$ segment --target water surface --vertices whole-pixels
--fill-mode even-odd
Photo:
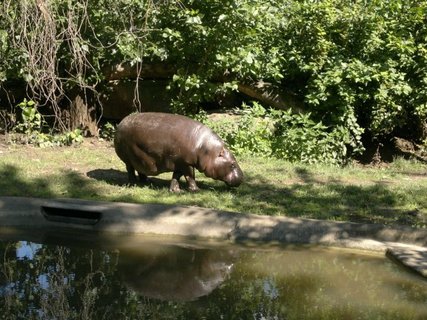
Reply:
[[[56,231],[43,234],[7,232],[0,232],[0,301],[0,316],[4,319],[317,319],[427,319],[427,282],[422,278],[407,272],[382,256],[356,251],[329,249],[321,247],[290,246],[278,248],[261,246],[253,247],[184,241],[172,238],[133,237],[129,236],[102,237]]]

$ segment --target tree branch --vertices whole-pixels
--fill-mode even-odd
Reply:
[[[304,104],[295,94],[286,89],[282,89],[261,80],[260,81],[248,83],[238,83],[238,91],[243,94],[259,101],[266,105],[270,106],[277,109],[291,109],[296,113],[304,113]],[[106,80],[110,81],[126,79],[136,79],[140,77],[147,79],[171,79],[176,72],[176,70],[172,65],[157,63],[140,65],[141,70],[138,70],[136,66],[128,63],[124,64],[118,64],[110,66],[104,68],[103,72]],[[218,82],[217,78],[214,82]]]

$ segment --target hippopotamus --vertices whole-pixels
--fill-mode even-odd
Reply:
[[[180,192],[179,180],[183,175],[187,182],[189,191],[197,191],[198,189],[195,179],[195,169],[203,173],[208,177],[225,182],[228,186],[237,187],[243,182],[243,173],[234,156],[226,147],[223,141],[215,132],[200,122],[185,116],[167,113],[153,112],[146,112],[142,113],[134,113],[127,116],[117,126],[114,142],[115,150],[119,158],[125,163],[130,184],[136,184],[135,170],[143,182],[147,180],[147,176],[157,175],[164,172],[173,172],[169,190],[173,192]]]

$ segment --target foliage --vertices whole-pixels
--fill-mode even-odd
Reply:
[[[221,121],[206,121],[205,123],[215,131],[228,145],[232,151],[238,154],[243,154],[256,155],[266,157],[270,156],[272,152],[270,140],[273,135],[272,124],[269,118],[268,118],[266,109],[257,103],[254,102],[252,107],[245,104],[243,105],[241,110],[236,110],[237,115],[234,117],[237,119],[225,119]]]
[[[99,134],[100,138],[104,139],[108,141],[112,141],[114,138],[115,133],[116,131],[116,127],[112,124],[110,122],[106,122],[101,128]]]
[[[48,126],[43,117],[37,109],[37,104],[33,101],[29,101],[25,100],[18,105],[22,112],[21,116],[22,120],[18,122],[14,129],[14,131],[11,135],[12,142],[18,143],[32,144],[40,147],[63,146],[67,146],[83,142],[82,130],[78,129],[59,134],[50,134],[45,132]]]
[[[310,118],[310,114],[293,114],[289,111],[285,112],[275,112],[275,126],[276,130],[272,139],[272,151],[275,156],[279,158],[294,162],[340,164],[346,161],[348,154],[347,145],[349,144],[348,131],[344,128],[339,126],[331,129],[326,126],[321,122],[315,122]]]
[[[374,136],[383,136],[406,126],[416,137],[416,129],[425,124],[427,108],[427,97],[425,87],[427,76],[425,70],[427,59],[427,30],[424,23],[427,12],[426,2],[393,0],[385,2],[379,1],[356,1],[352,6],[346,5],[348,1],[323,1],[309,5],[301,5],[296,13],[306,19],[294,20],[291,27],[295,36],[298,31],[305,36],[300,40],[310,44],[311,49],[305,44],[297,44],[298,50],[292,50],[289,59],[295,62],[298,70],[304,70],[309,77],[307,83],[306,100],[314,112],[321,113],[328,122],[333,122],[351,112],[357,116],[358,124],[363,126]],[[313,23],[308,25],[306,18]]]
[[[320,1],[220,1],[211,0],[202,2],[198,1],[172,2],[158,9],[154,28],[160,31],[150,33],[148,38],[155,47],[151,52],[162,52],[161,59],[174,63],[179,68],[172,87],[177,93],[176,111],[194,111],[194,105],[214,99],[218,92],[236,90],[236,81],[266,80],[295,92],[305,101],[306,108],[315,122],[322,121],[325,125],[346,130],[345,140],[353,151],[363,150],[360,137],[364,130],[375,138],[380,138],[398,131],[414,138],[421,139],[427,136],[426,124],[427,114],[427,29],[424,22],[427,15],[427,3],[413,0],[371,1],[328,0]]]
[[[104,77],[104,68],[112,64],[127,61],[136,63],[142,60],[141,43],[145,28],[145,21],[153,1],[107,0],[90,1],[86,0],[59,0],[39,1],[25,0],[21,1],[5,0],[0,5],[0,68],[0,85],[6,81],[21,81],[25,82],[32,100],[36,101],[39,105],[48,107],[55,117],[55,126],[63,131],[68,129],[64,119],[68,115],[64,111],[70,102],[70,92],[78,90],[91,93],[96,97],[99,93],[98,88]]]
[[[329,128],[322,123],[313,121],[310,114],[293,114],[291,110],[286,111],[273,109],[267,110],[255,101],[252,106],[244,104],[241,110],[236,110],[241,114],[235,118],[211,121],[206,117],[202,121],[216,132],[228,145],[233,152],[243,155],[254,155],[264,157],[274,156],[279,159],[284,159],[292,162],[342,164],[346,161],[349,152],[355,152],[346,148],[350,143],[349,132],[343,127]]]
[[[331,154],[344,152],[344,143],[350,154],[363,150],[361,135],[380,140],[395,134],[421,141],[427,138],[427,2],[415,0],[366,1],[362,0],[272,0],[145,1],[123,0],[53,0],[41,2],[4,0],[0,12],[0,85],[6,81],[23,81],[29,86],[32,99],[40,105],[50,105],[56,117],[60,117],[69,91],[76,88],[98,92],[105,78],[105,70],[112,65],[126,63],[138,67],[142,63],[162,62],[175,67],[176,71],[170,82],[170,89],[174,95],[173,108],[176,112],[188,114],[198,112],[202,105],[239,88],[237,84],[263,80],[281,89],[293,92],[304,104],[306,114],[303,127],[314,131],[306,135],[307,141],[325,131],[332,141]],[[251,145],[252,153],[265,152],[265,146],[249,137],[235,136],[236,148],[246,148],[245,144]],[[255,136],[261,137],[269,131],[260,127]],[[322,124],[315,128],[309,121]],[[252,125],[248,120],[241,125]],[[286,135],[298,134],[296,130]]]
[[[201,103],[214,100],[217,96],[237,89],[237,82],[253,79],[272,79],[277,81],[281,80],[280,62],[283,58],[276,48],[272,47],[271,38],[282,23],[281,15],[281,6],[272,5],[269,1],[219,1],[215,0],[203,1],[190,0],[185,2],[173,1],[158,8],[153,29],[160,31],[150,33],[148,37],[153,55],[148,55],[149,59],[161,59],[172,63],[177,66],[178,70],[171,85],[177,97],[174,102],[175,111],[192,111],[197,110],[196,106]],[[155,52],[163,53],[156,57]]]
[[[37,110],[35,102],[31,100],[29,101],[25,100],[18,105],[22,112],[21,117],[22,115],[22,121],[17,124],[15,128],[16,132],[25,134],[29,136],[36,132],[40,132],[40,131],[45,123],[42,119],[41,114]]]

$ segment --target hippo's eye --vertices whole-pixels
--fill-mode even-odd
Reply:
[[[237,168],[236,167],[235,163],[231,163],[231,168],[233,169]]]

